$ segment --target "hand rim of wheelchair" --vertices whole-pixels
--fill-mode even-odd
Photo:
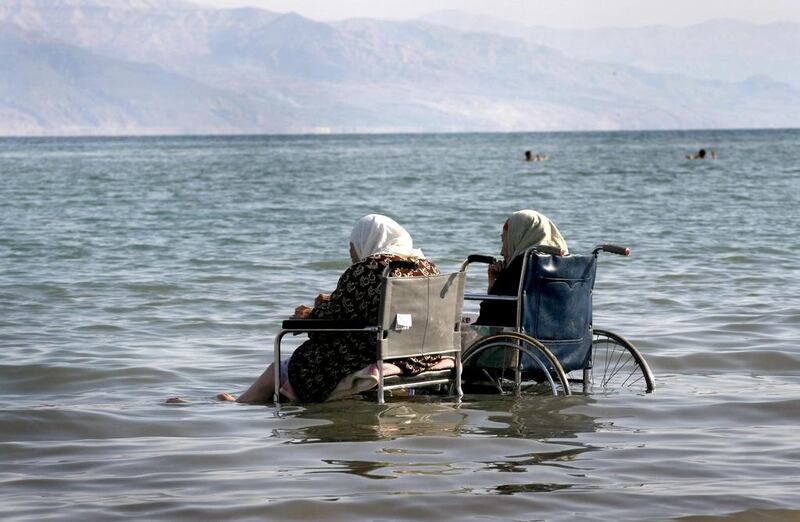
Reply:
[[[462,356],[462,365],[466,365],[473,357],[486,350],[493,347],[504,347],[514,349],[527,355],[538,364],[540,369],[551,387],[552,395],[559,395],[557,386],[554,379],[554,373],[564,395],[571,395],[569,380],[556,356],[542,343],[536,339],[525,334],[516,332],[502,332],[481,338],[467,348]],[[548,369],[534,351],[529,348],[524,344],[532,345],[536,351],[544,356],[552,367]],[[522,389],[521,382],[515,381],[516,394],[520,396]],[[499,381],[496,385],[503,392]],[[513,371],[513,367],[507,369]]]
[[[651,393],[655,388],[654,376],[642,353],[629,341],[625,337],[607,330],[595,328],[593,332],[593,345],[591,366],[592,380],[589,384],[588,388],[598,386],[604,389],[635,389],[639,388],[646,393]],[[582,376],[581,378],[570,378],[571,382],[583,383],[585,394],[587,391],[587,384]],[[582,370],[568,372],[569,376]]]

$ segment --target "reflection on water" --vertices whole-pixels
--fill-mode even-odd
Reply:
[[[360,443],[373,458],[342,458],[320,458],[321,465],[304,471],[304,475],[351,475],[371,480],[399,479],[410,476],[440,476],[463,477],[474,474],[531,474],[538,479],[544,469],[553,469],[560,481],[541,482],[528,480],[508,482],[498,478],[491,487],[470,487],[470,491],[508,495],[523,493],[555,491],[570,488],[583,481],[569,477],[583,475],[575,461],[592,447],[575,440],[583,433],[594,431],[599,425],[591,416],[574,411],[576,406],[588,407],[594,401],[589,397],[557,398],[549,396],[506,397],[496,396],[468,396],[460,403],[418,395],[413,398],[393,399],[383,405],[356,399],[316,405],[282,407],[278,416],[283,421],[301,426],[273,429],[272,434],[291,446],[315,444],[327,447],[344,443]],[[485,444],[492,440],[499,444]]]
[[[519,398],[495,395],[475,395],[467,397],[474,413],[480,411],[482,415],[489,414],[488,419],[496,424],[474,427],[473,433],[498,437],[509,437],[542,440],[555,438],[560,439],[574,438],[580,433],[593,432],[597,426],[595,420],[584,414],[568,412],[574,406],[585,406],[593,403],[591,396],[577,395],[570,397],[555,397],[547,395],[527,396]]]
[[[572,485],[554,484],[525,484],[523,485],[501,485],[496,488],[496,493],[503,495],[510,495],[524,493],[533,493],[550,492],[572,488]]]
[[[276,437],[289,440],[291,444],[374,441],[416,436],[454,437],[467,435],[518,438],[538,440],[575,438],[577,434],[596,430],[595,420],[584,414],[567,412],[572,406],[593,404],[591,396],[553,397],[549,395],[516,397],[493,395],[468,395],[460,402],[420,395],[413,397],[405,397],[388,400],[386,404],[380,405],[363,398],[300,406],[283,405],[275,412],[280,418],[311,421],[300,428],[277,429],[273,432]]]
[[[282,406],[279,414],[285,418],[293,418],[316,421],[313,425],[297,429],[276,430],[275,435],[280,438],[289,439],[292,444],[299,444],[325,442],[352,442],[382,440],[389,440],[409,436],[436,436],[449,437],[458,435],[468,421],[468,414],[452,404],[437,401],[433,402],[420,395],[413,400],[389,401],[382,406],[367,399],[352,399],[302,407]]]

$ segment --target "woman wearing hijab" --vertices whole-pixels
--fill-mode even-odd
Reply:
[[[413,248],[412,238],[404,228],[386,216],[371,214],[359,220],[351,232],[350,253],[353,263],[341,276],[334,292],[329,296],[320,296],[314,308],[297,307],[294,317],[337,320],[364,320],[371,324],[377,324],[379,311],[381,279],[385,268],[394,260],[412,261],[415,268],[394,268],[392,277],[426,276],[440,273],[435,265],[425,258],[421,250]],[[302,402],[318,402],[326,400],[343,378],[376,362],[377,347],[373,332],[350,332],[338,334],[320,332],[309,334],[309,339],[296,349],[281,372],[283,381],[285,372],[294,395]],[[274,388],[274,371],[271,365],[254,384],[236,400],[245,403],[265,402],[271,399]],[[393,362],[405,374],[417,374],[434,366],[442,360],[440,355],[401,359]],[[219,398],[233,400],[229,394],[223,394]]]
[[[501,236],[502,242],[501,254],[504,260],[490,266],[488,272],[489,286],[488,293],[495,295],[517,295],[518,291],[524,251],[533,246],[544,245],[560,248],[563,256],[569,254],[566,242],[555,224],[541,213],[531,210],[521,210],[512,214],[505,222]],[[474,324],[497,326],[516,326],[516,303],[507,301],[494,301],[488,300],[481,303],[479,317]]]

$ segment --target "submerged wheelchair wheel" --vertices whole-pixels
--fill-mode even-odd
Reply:
[[[575,372],[570,373],[571,381],[583,382],[585,392],[592,388],[600,388],[604,390],[624,389],[636,392],[652,392],[655,388],[654,377],[645,359],[635,346],[623,337],[612,332],[594,328],[593,350],[590,370],[584,371],[583,375],[572,378]],[[590,377],[590,383],[585,382],[586,377]]]
[[[556,357],[544,344],[532,337],[517,332],[505,332],[481,338],[465,350],[462,356],[462,362],[464,366],[464,387],[469,390],[479,388],[491,390],[504,394],[513,393],[520,396],[523,392],[531,392],[544,389],[549,390],[552,395],[571,395],[569,381],[561,365]],[[503,365],[490,367],[477,364],[480,354],[490,351],[502,351],[507,359]],[[521,362],[526,354],[536,368],[523,370]],[[474,360],[476,364],[469,365]]]

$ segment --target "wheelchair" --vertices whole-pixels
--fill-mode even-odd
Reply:
[[[560,250],[546,246],[531,247],[524,254],[517,296],[464,293],[466,273],[470,263],[495,263],[492,256],[470,255],[457,272],[423,277],[390,277],[392,269],[415,266],[404,261],[393,261],[382,275],[380,308],[377,323],[312,319],[287,319],[274,341],[275,403],[281,402],[280,368],[282,339],[288,334],[323,332],[371,332],[376,338],[377,402],[383,405],[386,393],[401,389],[432,388],[462,398],[462,384],[471,392],[512,393],[547,390],[553,395],[572,395],[572,384],[580,384],[586,393],[597,387],[607,390],[619,388],[648,392],[655,389],[653,374],[641,353],[623,337],[608,331],[592,328],[592,296],[598,255],[602,251],[629,256],[628,249],[612,245],[600,245],[589,255],[562,256]],[[516,306],[516,327],[496,328],[467,346],[463,346],[463,305],[466,300],[513,301]],[[455,364],[452,369],[425,372],[414,376],[384,376],[384,363],[395,359],[432,354],[451,355]]]
[[[363,321],[347,321],[312,319],[293,319],[284,321],[274,343],[275,403],[279,404],[281,400],[280,367],[282,338],[288,334],[323,332],[335,333],[354,332],[371,332],[376,340],[377,398],[378,404],[384,404],[386,392],[402,389],[409,390],[425,387],[445,389],[461,398],[461,322],[466,274],[463,269],[456,273],[414,277],[390,277],[393,268],[414,268],[416,264],[405,261],[392,261],[385,269],[381,278],[381,295],[377,324],[368,324]],[[428,371],[412,376],[384,375],[384,363],[403,358],[436,354],[452,356],[454,368],[445,370]]]
[[[483,335],[462,349],[463,385],[469,391],[493,390],[498,392],[519,394],[529,391],[544,390],[556,395],[571,395],[573,385],[580,386],[585,394],[597,389],[605,391],[623,389],[647,394],[655,389],[654,376],[641,352],[624,337],[606,330],[595,328],[592,323],[592,295],[596,273],[597,260],[600,252],[629,256],[630,250],[619,245],[598,245],[589,255],[562,255],[558,248],[541,245],[529,248],[524,254],[517,296],[466,293],[465,300],[514,302],[516,306],[515,327],[471,326],[483,330]],[[465,272],[471,263],[493,263],[497,260],[490,256],[470,255],[460,269]]]

